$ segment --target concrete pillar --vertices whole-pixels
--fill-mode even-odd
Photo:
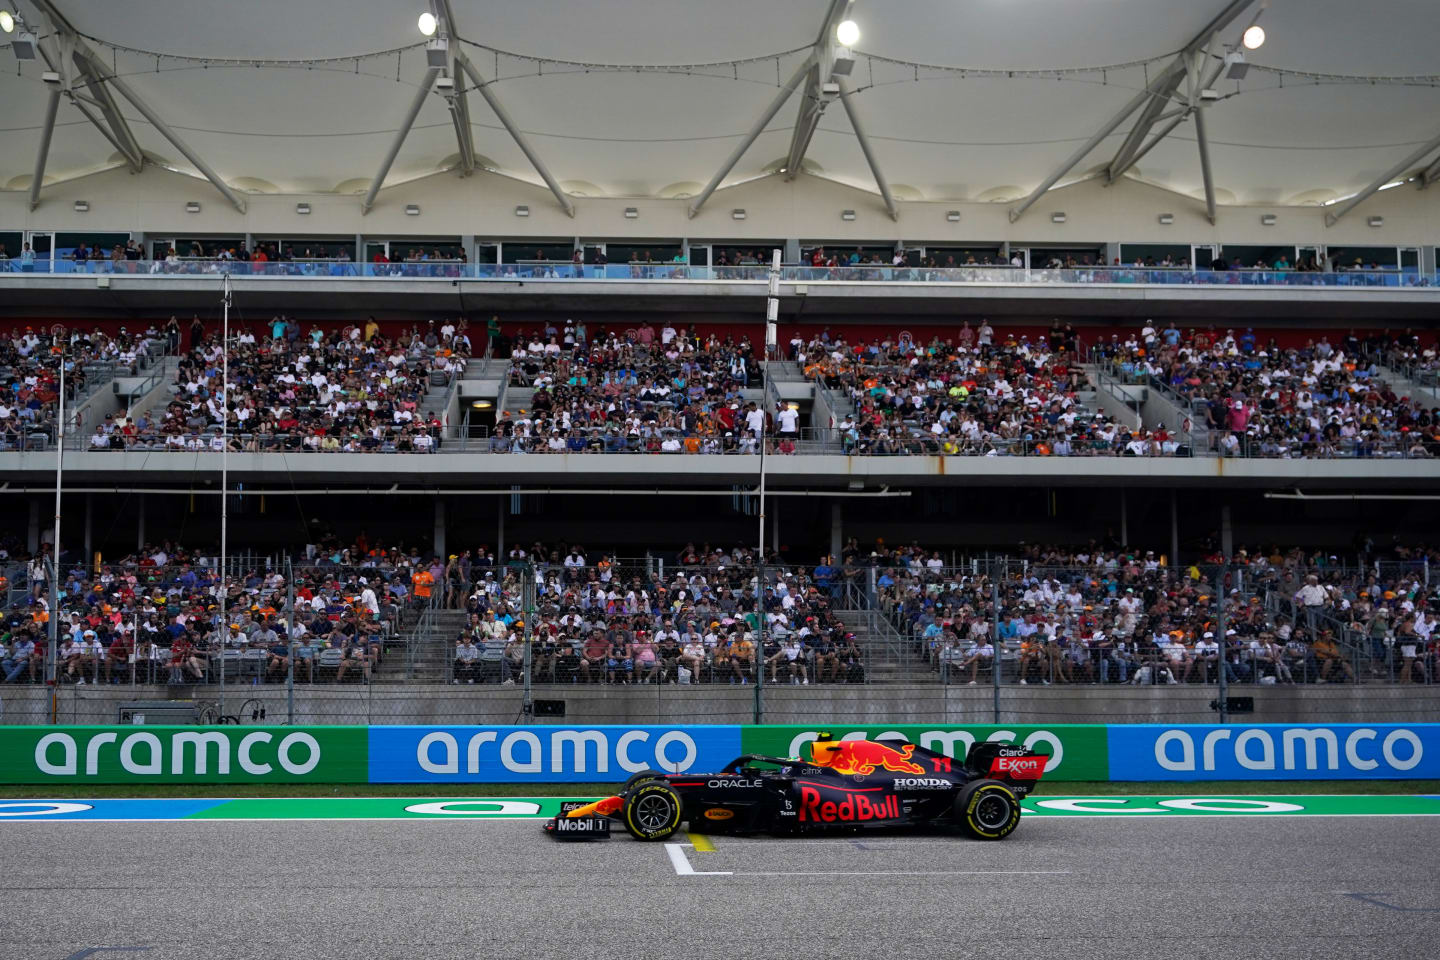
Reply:
[[[1178,556],[1179,544],[1178,503],[1176,490],[1172,489],[1170,493],[1170,514],[1171,536],[1170,563],[1172,567],[1178,566],[1179,560]]]
[[[504,493],[498,498],[497,507],[497,534],[496,563],[498,567],[503,567],[507,561],[505,542],[505,518],[509,493]],[[497,578],[501,576],[497,570]]]
[[[797,238],[785,239],[782,256],[783,262],[790,263],[799,263],[801,254],[800,242]],[[770,250],[765,250],[764,260],[768,264],[772,254]]]
[[[1116,259],[1120,256],[1120,243],[1106,243],[1105,250],[1106,263],[1113,264]]]
[[[1122,487],[1120,491],[1120,539],[1122,547],[1129,547],[1128,532],[1128,491]]]
[[[93,556],[93,495],[88,493],[85,496],[84,521],[84,555],[81,561],[88,567]]]
[[[1221,508],[1221,545],[1222,553],[1227,559],[1233,556],[1233,536],[1231,512],[1230,504],[1224,504]]]
[[[447,558],[446,547],[446,507],[444,499],[437,497],[434,502],[434,519],[433,548],[434,554],[443,560]]]
[[[831,505],[830,546],[829,552],[832,557],[832,563],[838,562],[843,548],[843,502],[836,499]]]
[[[146,541],[146,498],[141,494],[136,494],[138,519],[137,526],[137,549],[143,549]]]
[[[41,505],[39,498],[31,498],[29,502],[29,512],[27,532],[27,551],[32,555],[38,553],[40,546]]]

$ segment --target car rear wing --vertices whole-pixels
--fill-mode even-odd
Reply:
[[[967,753],[964,763],[967,770],[977,777],[1000,780],[1028,789],[1041,779],[1049,759],[1048,755],[1039,753],[1017,744],[1000,742],[985,742],[973,745]]]

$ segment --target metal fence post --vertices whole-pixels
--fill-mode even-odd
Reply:
[[[1218,672],[1217,681],[1219,720],[1221,724],[1228,724],[1228,690],[1227,673],[1229,669],[1228,653],[1229,655],[1228,639],[1226,635],[1226,618],[1225,567],[1222,565],[1216,575],[1216,595],[1218,603],[1217,628],[1216,632],[1221,653],[1217,667]]]
[[[1000,589],[999,578],[992,569],[992,645],[994,652],[992,663],[992,722],[997,724],[1001,723],[1000,716],[1002,653],[1002,641],[999,633],[1000,613]]]
[[[287,612],[288,616],[287,631],[287,724],[293,726],[295,722],[294,699],[294,675],[296,654],[295,621],[295,604],[293,566],[288,553],[285,559],[287,589]]]
[[[537,595],[538,589],[536,568],[532,557],[528,570],[521,570],[522,609],[524,617],[524,629],[522,633],[523,652],[522,681],[523,687],[521,713],[526,724],[533,723],[532,670],[533,659],[532,652],[534,637],[534,615],[538,605]]]

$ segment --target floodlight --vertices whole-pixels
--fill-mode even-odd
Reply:
[[[429,37],[435,34],[438,25],[436,17],[429,10],[421,14],[418,19],[418,30],[425,36]]]
[[[0,10],[0,30],[6,33],[13,32],[15,25],[15,19],[13,14],[7,10]]]
[[[1252,25],[1244,31],[1242,39],[1243,45],[1248,49],[1254,50],[1259,48],[1264,44],[1266,37],[1264,29],[1257,25]]]
[[[836,38],[841,45],[847,47],[853,47],[858,41],[860,37],[860,31],[858,25],[852,20],[844,20],[838,26],[836,32]]]

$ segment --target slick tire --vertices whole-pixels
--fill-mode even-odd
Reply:
[[[636,785],[647,780],[660,779],[666,775],[661,772],[653,769],[647,768],[632,775],[625,782],[622,788],[621,792],[627,791]]]
[[[1019,824],[1021,813],[1019,798],[1007,785],[997,780],[982,779],[967,784],[957,795],[954,804],[954,818],[957,825],[970,837],[981,840],[1001,840],[1008,836]]]
[[[680,826],[682,814],[682,803],[679,794],[664,781],[641,782],[629,793],[622,811],[622,819],[626,829],[635,839],[647,841],[658,841],[667,839],[673,835]]]

